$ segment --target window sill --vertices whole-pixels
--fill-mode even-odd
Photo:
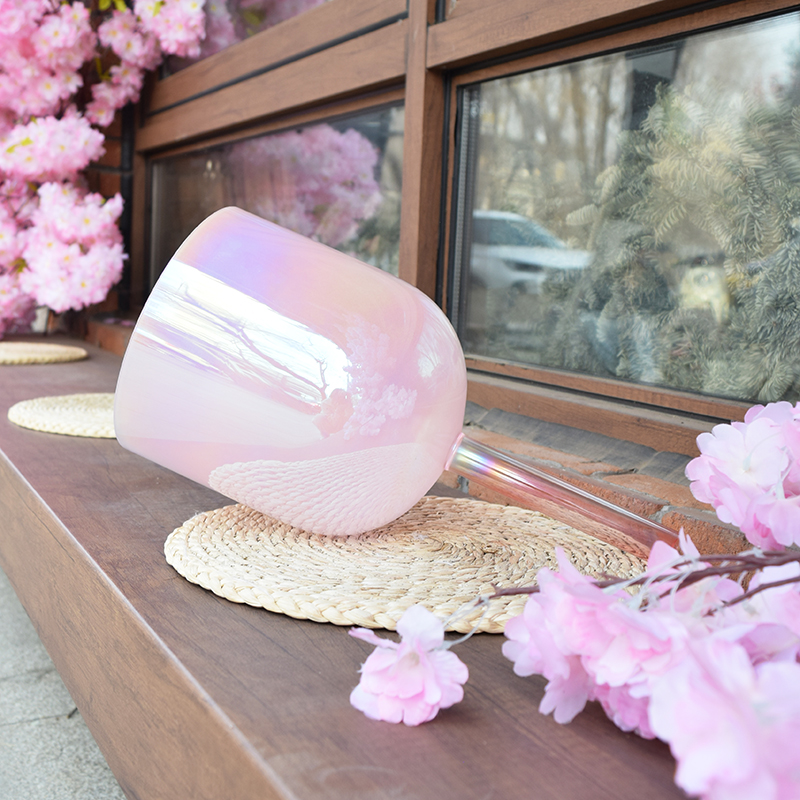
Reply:
[[[643,516],[653,519],[677,531],[682,527],[703,553],[738,552],[749,547],[745,537],[736,529],[720,522],[710,507],[696,500],[691,493],[684,471],[692,456],[665,451],[595,433],[512,413],[495,408],[489,410],[468,402],[464,432],[471,438],[522,457],[541,470],[576,485]],[[507,503],[503,497],[470,481],[469,495],[492,502]],[[540,511],[567,523],[582,527],[556,506],[542,503]],[[456,474],[445,472],[440,481],[455,489],[459,484]]]
[[[191,797],[195,800],[290,798],[337,800],[359,796],[478,800],[487,796],[525,797],[534,784],[540,798],[612,796],[620,800],[681,798],[673,782],[674,763],[665,745],[619,732],[595,704],[567,726],[535,712],[545,687],[542,678],[518,679],[500,657],[500,636],[476,635],[461,654],[471,673],[465,701],[416,731],[368,720],[349,706],[348,697],[368,649],[334,626],[302,621],[228,602],[185,581],[166,564],[161,548],[168,533],[195,513],[230,503],[224,498],[124,450],[116,441],[53,435],[17,428],[2,415],[0,426],[0,516],[3,520],[0,561],[126,795],[144,800]],[[1,367],[0,404],[4,410],[21,399],[81,391],[113,391],[120,357],[88,344],[90,359],[69,364]]]

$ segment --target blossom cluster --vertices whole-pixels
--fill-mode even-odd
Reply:
[[[54,114],[83,84],[80,67],[94,55],[94,41],[89,12],[82,3],[62,4],[46,0],[28,0],[24,3],[6,0],[0,4],[0,124],[6,130],[18,119]]]
[[[81,194],[75,187],[65,183],[43,183],[38,190],[39,203],[31,215],[31,226],[26,232],[22,257],[32,268],[24,269],[19,276],[19,288],[57,313],[72,308],[77,297],[82,304],[98,303],[105,298],[108,288],[119,279],[123,256],[122,240],[116,222],[122,210],[122,200],[119,195],[107,201],[98,194]]]
[[[73,108],[69,108],[61,117],[47,116],[32,119],[25,124],[17,124],[0,135],[0,174],[29,182],[42,182],[68,178],[74,181],[79,171],[104,153],[104,136]]]
[[[98,41],[118,57],[119,64],[112,65],[104,79],[92,87],[92,100],[86,108],[87,115],[95,124],[108,125],[115,111],[127,102],[138,99],[145,72],[154,68],[168,55],[190,57],[200,55],[200,41],[205,37],[204,0],[135,0],[132,11],[125,8],[115,9],[110,16],[99,25],[97,32]]]
[[[687,538],[682,539],[688,561],[664,543],[657,543],[651,552],[646,579],[659,576],[668,580],[648,581],[633,596],[618,585],[601,589],[594,580],[579,573],[561,553],[558,573],[542,569],[537,576],[539,592],[530,596],[521,615],[507,622],[503,654],[513,661],[516,675],[542,674],[548,681],[539,710],[566,724],[590,701],[598,701],[618,728],[668,742],[677,761],[676,783],[688,793],[712,800],[794,797],[800,783],[800,757],[795,738],[800,732],[800,582],[792,582],[743,599],[745,589],[731,578],[715,575],[685,586],[679,580],[706,567]],[[762,569],[750,585],[750,591],[768,583],[800,579],[800,564],[796,561]],[[674,564],[688,562],[678,576]]]
[[[696,498],[713,506],[720,519],[739,528],[753,545],[767,549],[778,548],[800,543],[800,402],[794,407],[787,401],[749,408],[743,422],[715,426],[711,433],[703,433],[697,438],[701,456],[693,460],[687,468],[687,475],[692,481],[690,487]]]
[[[502,650],[518,676],[543,675],[547,682],[538,710],[561,723],[569,722],[591,701],[597,701],[620,729],[667,742],[677,762],[675,782],[690,795],[709,800],[789,800],[800,796],[800,585],[800,552],[782,547],[799,542],[793,515],[800,482],[800,404],[778,403],[751,408],[743,423],[720,426],[698,438],[701,455],[686,467],[696,497],[713,504],[722,520],[739,525],[757,547],[740,554],[701,555],[682,530],[679,537],[682,553],[659,541],[652,547],[645,572],[636,578],[601,581],[581,574],[559,550],[557,571],[540,569],[535,587],[499,589],[488,598],[523,593],[530,595],[521,614],[507,622]],[[421,686],[422,674],[412,676],[414,665],[407,658],[401,667],[398,660],[406,643],[425,641],[421,654],[436,652],[445,628],[417,615],[400,620],[401,643],[365,667],[350,702],[373,718],[399,722],[406,702],[413,704],[420,695],[402,691],[401,687]],[[446,685],[449,673],[429,657],[424,663],[426,686]],[[427,716],[416,711],[413,720]]]
[[[35,305],[46,305],[56,311],[82,307],[102,299],[121,274],[124,255],[117,224],[122,207],[119,195],[108,202],[87,191],[81,172],[104,153],[102,128],[111,122],[116,110],[138,97],[145,71],[154,68],[167,54],[196,55],[204,32],[203,0],[135,0],[131,11],[122,0],[100,2],[98,10],[90,11],[90,3],[53,0],[0,0],[0,334],[22,328],[31,321]],[[84,86],[88,62],[102,65],[91,86]],[[79,89],[89,100],[83,107],[79,101]]]

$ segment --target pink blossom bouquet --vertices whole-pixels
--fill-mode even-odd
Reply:
[[[667,742],[677,762],[676,783],[690,795],[712,800],[791,800],[800,794],[800,550],[783,548],[800,542],[795,514],[800,495],[800,407],[784,402],[751,408],[743,422],[718,426],[697,438],[701,455],[686,466],[694,496],[713,505],[722,520],[738,525],[756,547],[741,554],[701,555],[681,530],[680,552],[659,541],[652,548],[645,573],[634,578],[599,581],[579,573],[561,551],[558,555],[558,571],[540,569],[535,587],[498,589],[478,604],[510,594],[530,594],[521,615],[508,621],[502,650],[518,676],[543,675],[547,682],[538,709],[563,724],[572,720],[590,701],[597,701],[620,729]],[[373,718],[399,722],[395,673],[403,678],[407,672],[384,654],[379,667],[364,665],[361,682],[350,701]],[[404,618],[403,643],[424,640],[423,653],[443,639],[444,623],[417,616]],[[377,710],[379,699],[387,692],[395,703],[393,714]]]
[[[144,71],[154,68],[168,54],[188,55],[196,53],[204,33],[204,0],[136,0],[131,11],[122,0],[99,0],[96,12],[90,12],[88,2],[49,0],[0,0],[0,333],[22,329],[31,321],[35,305],[45,305],[56,311],[81,308],[104,298],[112,285],[119,280],[125,257],[117,224],[123,206],[119,195],[108,201],[87,191],[81,172],[104,153],[104,134],[98,129],[110,123],[117,109],[138,98]],[[90,81],[88,102],[82,108],[77,96],[90,72],[86,64],[111,64]]]

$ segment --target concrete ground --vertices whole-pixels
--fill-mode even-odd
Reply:
[[[124,796],[28,618],[5,574],[0,570],[0,800],[126,800]]]

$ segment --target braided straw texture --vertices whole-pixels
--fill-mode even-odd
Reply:
[[[85,359],[88,354],[86,350],[77,346],[32,342],[0,342],[0,364],[10,364],[53,363],[75,361]]]
[[[115,438],[113,415],[114,393],[87,393],[37,398],[16,403],[8,410],[8,419],[19,426],[44,432],[96,438]]]
[[[494,586],[525,586],[534,584],[536,572],[542,567],[557,568],[555,548],[561,546],[579,571],[594,576],[633,576],[645,569],[642,560],[536,512],[468,499],[425,497],[406,514],[386,526],[358,536],[332,537],[306,533],[239,504],[196,515],[171,533],[165,544],[166,561],[188,580],[234,602],[245,603],[300,619],[393,630],[403,611],[417,602],[445,619],[482,594],[489,594]],[[502,633],[506,620],[520,613],[527,597],[522,595],[491,600],[487,610],[474,609],[448,624],[448,630]]]

